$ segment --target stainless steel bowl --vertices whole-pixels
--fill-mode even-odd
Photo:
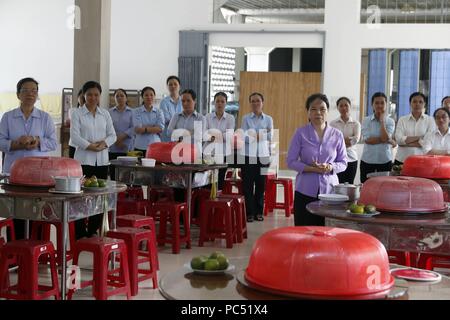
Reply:
[[[346,195],[349,197],[349,201],[357,201],[360,197],[360,189],[361,185],[355,185],[347,183],[343,183],[345,184],[339,184],[334,186],[333,188],[333,192],[337,194]]]
[[[57,177],[53,177],[53,178],[55,182],[55,189],[56,191],[69,192],[80,192],[81,190],[81,183],[82,177],[72,177],[61,176]]]

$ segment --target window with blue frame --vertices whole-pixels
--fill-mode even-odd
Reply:
[[[441,107],[441,101],[443,97],[450,95],[450,50],[432,50],[430,60],[430,79],[429,102],[430,114],[432,114],[437,108]]]
[[[368,90],[366,110],[366,115],[372,114],[371,102],[371,98],[374,93],[379,92],[385,92],[386,88],[387,70],[387,49],[375,49],[369,51],[369,55],[368,60],[369,60],[368,69]]]
[[[419,87],[419,64],[420,50],[401,50],[399,53],[399,67],[398,90],[398,95],[397,114],[398,118],[402,116],[406,115],[410,113],[410,109],[409,98],[411,94],[418,91]]]

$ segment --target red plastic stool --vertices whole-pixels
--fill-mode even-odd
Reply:
[[[391,263],[393,263],[406,266],[412,266],[410,252],[405,251],[389,250],[387,251],[388,255],[390,264]]]
[[[194,224],[199,225],[200,223],[200,218],[199,220],[200,212],[200,204],[204,201],[210,199],[211,194],[211,190],[209,189],[201,188],[199,189],[195,189],[192,191],[191,204],[191,224]]]
[[[122,216],[116,218],[117,227],[123,227],[140,228],[149,229],[152,234],[153,241],[149,243],[151,252],[155,252],[156,258],[156,267],[159,271],[159,259],[157,254],[156,239],[156,227],[153,218],[151,217],[139,215],[126,215]]]
[[[293,206],[294,202],[293,197],[293,186],[292,179],[286,178],[267,178],[266,183],[264,211],[264,215],[266,216],[275,209],[285,209],[285,216],[289,217],[293,211]],[[277,185],[282,185],[284,189],[284,202],[277,202]]]
[[[231,180],[233,177],[233,170],[229,170],[226,172],[225,179],[227,180]],[[238,177],[237,177],[239,181],[241,178],[241,171],[242,170],[238,169]]]
[[[58,265],[62,265],[62,254],[61,256],[63,246],[62,231],[62,226],[60,222],[55,222],[33,221],[31,231],[30,240],[39,240],[50,241],[50,237],[51,225],[54,225],[56,228],[57,236],[57,254],[56,259]],[[72,258],[72,252],[75,245],[76,239],[75,230],[75,226],[74,222],[70,222],[69,225],[68,235],[69,237],[70,250],[66,251],[66,261],[70,261]]]
[[[434,270],[436,268],[441,268],[450,269],[450,256],[441,255],[427,254],[420,254],[420,256],[418,260],[418,267],[422,269],[430,270]]]
[[[140,186],[128,186],[127,191],[126,189],[127,194],[127,198],[129,198],[137,200],[142,200],[144,199],[143,188]]]
[[[236,213],[236,239],[238,243],[242,243],[243,239],[247,239],[247,227],[246,223],[247,218],[246,214],[245,197],[238,195],[230,195],[219,193],[218,196],[219,199],[232,199],[233,201],[232,206]]]
[[[225,180],[224,183],[222,191],[223,194],[234,194],[243,195],[243,185],[242,180]],[[233,186],[237,188],[238,190],[238,192],[237,193],[233,191]]]
[[[111,296],[119,294],[126,294],[128,300],[130,297],[130,279],[128,265],[128,257],[126,243],[120,239],[114,239],[106,237],[93,237],[82,239],[77,241],[74,249],[73,258],[73,265],[78,265],[78,262],[80,253],[85,251],[93,254],[93,279],[88,281],[81,282],[80,289],[93,285],[92,294],[98,300],[106,300]],[[117,254],[120,262],[120,268],[110,271],[108,267],[113,253]],[[72,299],[75,289],[68,290],[68,299]],[[116,289],[108,290],[109,285]],[[118,271],[119,275],[115,275]]]
[[[166,243],[172,244],[172,252],[177,255],[180,251],[180,243],[186,243],[186,248],[191,249],[191,242],[190,233],[189,218],[186,203],[166,202],[155,202],[152,207],[153,214],[160,213],[160,220],[159,233],[157,239],[158,245],[162,246]],[[184,234],[181,236],[180,227],[180,216],[183,216]],[[169,220],[171,223],[172,229],[170,234],[167,232]]]
[[[9,230],[9,232],[10,237],[9,241],[13,241],[16,240],[15,233],[14,223],[12,218],[8,218],[6,219],[0,220],[0,233],[2,232],[5,227],[8,233]]]
[[[138,283],[148,279],[152,279],[153,287],[154,289],[158,288],[156,262],[157,252],[152,249],[144,251],[139,249],[140,244],[147,242],[149,248],[155,248],[154,238],[151,231],[147,229],[124,227],[126,228],[119,228],[114,230],[108,231],[107,236],[112,238],[124,240],[126,244],[128,253],[128,263],[130,274],[131,295],[135,297],[138,293]],[[149,269],[143,269],[139,268],[139,265],[145,263],[149,263],[150,265]],[[143,277],[139,275],[143,273]]]
[[[58,284],[57,270],[54,247],[52,243],[48,241],[21,240],[7,242],[1,249],[2,253],[0,261],[0,284],[4,284],[0,289],[0,298],[23,300],[41,300],[53,296],[58,300],[60,295]],[[48,286],[40,285],[39,280],[38,268],[39,264],[39,258],[44,255],[48,257],[51,275],[52,285]],[[16,260],[18,264],[18,280],[16,285],[9,285],[9,266],[12,260]]]
[[[153,186],[149,188],[148,189],[148,199],[153,203],[159,201],[174,201],[174,193],[172,188],[164,186]]]
[[[233,212],[232,207],[233,199],[216,199],[214,200],[208,200],[202,203],[200,219],[200,231],[199,246],[202,247],[204,242],[210,240],[214,241],[217,238],[226,239],[226,244],[227,248],[233,248],[233,240],[236,236],[236,218]]]
[[[118,199],[117,204],[117,216],[120,216],[129,214],[133,214],[146,215],[146,213],[150,211],[150,206],[151,206],[149,201],[145,199],[138,199],[126,198],[124,199]]]

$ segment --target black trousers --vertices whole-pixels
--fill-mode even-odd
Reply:
[[[308,196],[296,191],[294,201],[294,222],[295,226],[325,226],[325,221],[324,217],[319,216],[312,214],[306,209],[306,205],[314,201],[318,201],[318,197],[312,197]]]
[[[101,226],[103,218],[103,214],[98,214],[100,215],[95,215],[86,219],[82,219],[75,221],[75,226],[76,240],[80,239],[84,237],[89,237],[95,234]],[[84,175],[88,178],[94,175],[100,179],[107,179],[109,166],[92,166],[82,165],[82,170]],[[87,221],[87,226],[85,225]]]
[[[243,190],[246,204],[247,216],[251,216],[255,217],[263,215],[264,201],[264,196],[266,180],[266,175],[261,174],[261,169],[270,165],[260,158],[253,158],[245,157],[245,164],[241,165],[241,170],[243,186]]]
[[[347,167],[347,168],[345,171],[338,174],[337,174],[339,181],[339,183],[346,183],[346,182],[353,185],[357,170],[358,161],[354,161],[352,162],[348,162]]]
[[[69,146],[69,157],[73,159],[75,154],[76,148],[71,146]]]
[[[387,171],[391,171],[392,167],[392,162],[388,162],[383,164],[373,164],[365,163],[364,161],[360,161],[360,177],[361,183],[363,183],[368,179],[367,176],[370,173]]]
[[[124,153],[109,153],[109,160],[115,160],[120,156],[125,156],[128,154]],[[115,167],[114,165],[110,165],[109,168],[109,175],[111,179],[111,180],[115,181]]]

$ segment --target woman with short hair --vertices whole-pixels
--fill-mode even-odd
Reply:
[[[344,137],[341,131],[328,125],[327,120],[329,105],[328,98],[324,94],[319,93],[309,96],[306,102],[306,107],[308,114],[309,124],[298,129],[291,140],[286,161],[289,168],[297,172],[294,205],[294,220],[295,226],[324,226],[325,222],[323,217],[311,214],[306,208],[307,204],[318,200],[318,194],[331,194],[333,186],[339,183],[337,174],[345,171],[347,166],[347,155]]]

